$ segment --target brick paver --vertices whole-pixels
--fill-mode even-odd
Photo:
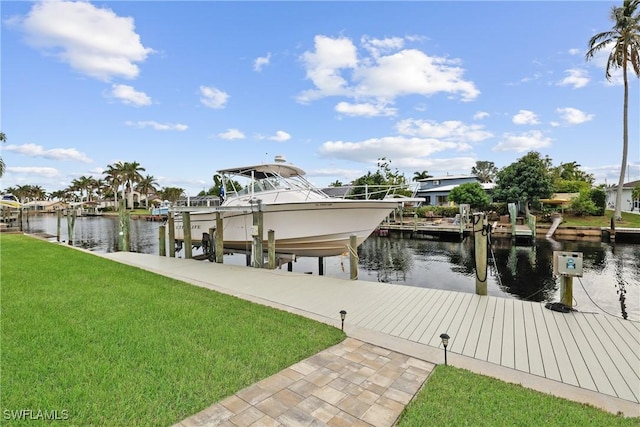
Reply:
[[[420,389],[435,365],[348,337],[344,342],[323,351],[245,389],[178,423],[176,427],[251,426],[368,426],[383,427],[392,426],[397,420],[405,406]]]

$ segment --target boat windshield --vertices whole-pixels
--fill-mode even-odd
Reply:
[[[271,192],[296,191],[308,193],[311,192],[323,195],[322,191],[315,187],[300,175],[289,176],[285,178],[274,172],[270,173],[261,171],[258,178],[250,179],[246,173],[241,175],[234,174],[230,174],[224,178],[227,194],[227,196],[237,196],[239,197],[258,193]],[[236,177],[240,181],[235,181]]]

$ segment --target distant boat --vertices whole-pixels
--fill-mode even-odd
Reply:
[[[171,205],[172,204],[168,201],[166,200],[161,202],[161,204],[157,207],[155,207],[150,210],[151,214],[151,215],[158,216],[167,216]]]
[[[12,194],[7,193],[7,194],[2,195],[0,199],[0,207],[7,208],[15,209],[19,209],[23,206],[22,205],[17,198],[17,197]]]
[[[190,210],[191,233],[194,241],[198,240],[202,234],[216,227],[216,211],[221,213],[223,221],[223,237],[225,249],[250,252],[252,241],[253,211],[259,209],[263,211],[264,235],[264,248],[266,248],[266,232],[274,229],[276,252],[301,257],[335,256],[347,252],[351,234],[355,236],[359,246],[393,210],[402,205],[403,199],[367,200],[339,199],[330,197],[305,179],[303,170],[285,161],[281,156],[277,156],[273,163],[226,169],[218,171],[222,183],[221,204],[216,208],[173,208],[174,211]],[[181,214],[175,216],[175,238],[183,241],[183,226]],[[243,184],[242,189],[235,189],[234,183]]]

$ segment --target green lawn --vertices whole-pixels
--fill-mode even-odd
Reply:
[[[57,411],[59,416],[67,416],[67,425],[150,426],[170,425],[185,418],[261,379],[342,340],[344,336],[340,330],[308,319],[193,286],[66,247],[19,235],[0,235],[1,325],[0,415],[5,422],[8,411]],[[27,425],[34,421],[14,422],[10,425]]]
[[[567,215],[563,216],[564,221],[561,226],[576,226],[599,227],[610,227],[611,223],[611,219],[614,213],[613,211],[607,210],[604,216],[592,216],[576,217]],[[640,215],[636,214],[622,212],[622,221],[615,222],[615,227],[621,227],[640,228]]]
[[[450,426],[568,426],[593,427],[638,426],[640,422],[639,418],[625,418],[602,411],[593,407],[558,398],[461,369],[449,366],[439,365],[434,369],[417,398],[408,405],[399,422],[397,427]]]

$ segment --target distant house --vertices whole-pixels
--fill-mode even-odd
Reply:
[[[632,191],[635,186],[640,184],[640,180],[623,183],[622,198],[622,203],[621,210],[627,212],[638,212],[640,209],[640,199],[633,200],[632,195]],[[617,189],[617,185],[613,185],[605,189],[607,208],[614,209],[615,205]]]
[[[479,183],[478,178],[474,175],[448,175],[446,176],[435,177],[418,180],[419,188],[415,196],[425,198],[423,205],[438,206],[450,205],[448,197],[452,189],[462,184],[471,183]],[[480,183],[481,187],[489,193],[495,187],[495,183]]]

